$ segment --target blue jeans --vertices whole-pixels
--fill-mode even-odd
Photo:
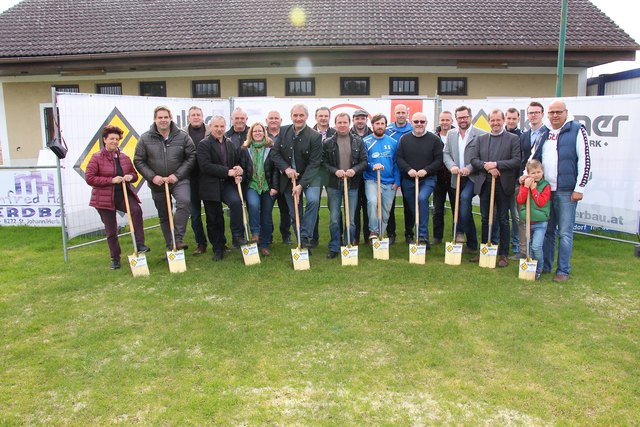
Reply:
[[[543,245],[544,261],[543,271],[551,271],[552,269],[555,256],[556,236],[559,236],[557,265],[556,274],[563,275],[569,275],[571,269],[570,264],[573,242],[573,229],[575,222],[575,215],[577,202],[571,201],[572,191],[554,191],[551,196],[551,213]]]
[[[318,213],[320,198],[320,193],[321,187],[317,186],[304,188],[303,190],[304,198],[306,198],[306,205],[303,211],[302,204],[302,196],[299,200],[299,210],[301,217],[301,227],[300,234],[301,240],[308,240],[312,237],[315,224]],[[292,216],[295,229],[295,217],[293,196],[289,188],[285,193],[285,195],[290,214]]]
[[[547,228],[547,220],[542,222],[531,223],[531,238],[530,247],[532,260],[533,259],[538,261],[536,273],[538,275],[542,272],[543,266],[543,244]]]
[[[437,177],[435,176],[428,176],[420,181],[419,182],[418,196],[419,218],[419,223],[418,232],[419,236],[415,236],[417,239],[429,241],[428,236],[429,212],[429,199],[435,188]],[[409,207],[415,219],[415,181],[412,177],[411,179],[403,178],[402,181],[402,190],[407,201],[410,201]]]
[[[457,232],[466,233],[467,247],[474,251],[478,249],[477,231],[473,217],[472,202],[474,195],[474,183],[467,177],[462,177],[461,182],[461,187],[459,213],[459,219]]]
[[[381,184],[381,193],[382,219],[381,230],[379,230],[380,226],[378,219],[377,186],[377,181],[371,180],[365,180],[365,193],[367,200],[369,230],[381,238],[384,236],[387,228],[387,224],[396,195],[397,189],[393,189],[391,184]]]
[[[330,234],[330,240],[328,246],[329,251],[335,252],[339,252],[341,244],[340,239],[341,232],[340,227],[341,209],[344,191],[342,183],[340,183],[339,188],[326,187],[330,217],[330,222],[329,226]],[[353,188],[348,190],[349,206],[349,243],[353,242],[355,238],[355,207],[358,197],[358,188]]]
[[[248,188],[246,198],[249,215],[249,221],[251,233],[259,235],[258,247],[263,248],[268,247],[272,241],[273,229],[273,224],[272,211],[274,204],[274,198],[266,191],[260,194],[252,188]]]
[[[174,218],[174,236],[177,243],[183,242],[183,238],[185,234],[188,220],[190,215],[190,194],[191,192],[189,179],[183,179],[174,184],[169,185],[169,192],[174,198],[172,205],[175,211],[173,216]],[[152,190],[151,192],[153,201],[158,212],[160,222],[160,226],[165,240],[166,247],[169,249],[173,248],[173,241],[170,227],[164,187],[159,187],[152,184]]]

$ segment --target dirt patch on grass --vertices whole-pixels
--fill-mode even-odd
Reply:
[[[287,386],[278,388],[269,387],[261,388],[244,388],[236,389],[234,394],[245,400],[252,412],[273,411],[284,417],[283,422],[303,423],[307,420],[327,420],[338,424],[377,423],[407,424],[415,426],[423,426],[443,423],[448,424],[470,423],[475,425],[540,426],[550,424],[538,418],[513,409],[492,406],[483,402],[457,402],[439,398],[427,392],[411,392],[371,391],[353,392],[341,387],[332,389],[317,387],[310,384],[300,387]]]

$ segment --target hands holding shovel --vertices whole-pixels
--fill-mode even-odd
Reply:
[[[112,184],[120,184],[124,182],[130,182],[133,180],[133,176],[129,174],[122,176],[116,176],[112,178]]]
[[[293,185],[292,190],[292,194],[294,197],[300,197],[300,196],[302,192],[302,186],[298,184],[297,184],[296,180],[299,176],[299,175],[296,170],[297,169],[290,168],[285,169],[285,173],[290,180],[292,180]]]

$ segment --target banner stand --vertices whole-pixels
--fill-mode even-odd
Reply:
[[[68,247],[64,205],[63,194],[63,190],[60,159],[56,156],[56,166],[58,183],[60,211],[61,213],[61,227],[64,258],[64,262],[68,262]],[[56,87],[51,88],[52,95],[54,134],[59,141],[62,141],[59,125],[58,108],[57,106]]]

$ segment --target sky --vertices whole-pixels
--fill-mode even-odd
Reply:
[[[636,0],[589,0],[601,10],[607,14],[613,21],[630,35],[636,42],[640,43],[640,26],[637,22],[640,12],[640,1]],[[636,61],[620,61],[607,64],[589,69],[588,73],[588,77],[594,77],[603,74],[608,74],[635,68],[640,68],[640,50],[636,55]],[[0,12],[1,12],[18,3],[21,0],[0,0]],[[560,11],[557,15],[560,16]]]

